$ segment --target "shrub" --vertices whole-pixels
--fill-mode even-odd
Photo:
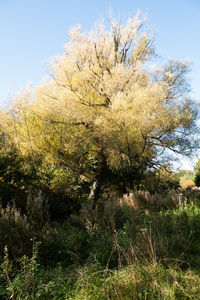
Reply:
[[[194,187],[195,186],[195,182],[192,180],[191,180],[187,179],[189,180],[184,180],[180,181],[180,184],[181,188],[185,189],[189,187]]]

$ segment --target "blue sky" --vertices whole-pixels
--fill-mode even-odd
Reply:
[[[200,99],[200,0],[170,0],[166,1],[150,0],[81,0],[0,0],[0,35],[1,39],[0,46],[0,107],[7,107],[10,100],[20,89],[24,87],[30,82],[35,86],[40,83],[43,77],[48,75],[48,62],[51,57],[62,52],[63,46],[68,41],[68,31],[69,27],[77,24],[81,24],[84,31],[90,29],[95,21],[106,16],[111,9],[115,16],[121,15],[121,19],[135,15],[138,9],[147,16],[147,26],[151,27],[155,34],[155,45],[158,54],[162,56],[163,60],[169,57],[180,60],[182,60],[190,58],[193,62],[192,72],[190,76],[191,80],[192,91],[191,96],[196,99]]]

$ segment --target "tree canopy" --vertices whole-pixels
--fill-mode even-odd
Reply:
[[[46,168],[52,174],[56,172],[64,173],[64,180],[75,186],[87,182],[89,186],[93,183],[90,194],[90,198],[96,199],[105,181],[114,182],[118,175],[121,181],[130,179],[133,185],[135,179],[140,178],[145,171],[153,167],[157,167],[163,164],[162,160],[166,153],[175,152],[188,155],[195,146],[195,141],[189,136],[194,131],[196,112],[193,102],[189,101],[187,95],[189,88],[187,76],[190,66],[187,62],[169,60],[161,67],[151,69],[151,59],[155,58],[154,39],[144,29],[144,20],[137,15],[135,18],[129,18],[125,24],[111,20],[108,28],[101,21],[92,30],[86,33],[82,33],[80,25],[71,29],[69,35],[69,42],[65,45],[63,55],[55,57],[50,64],[50,79],[43,83],[32,91],[28,89],[19,94],[17,100],[12,109],[2,116],[2,127],[8,138],[22,154],[28,156],[32,165],[35,170]]]

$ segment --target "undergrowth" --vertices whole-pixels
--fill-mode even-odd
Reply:
[[[152,195],[147,192],[139,192],[124,196],[122,199],[103,201],[94,209],[90,203],[84,203],[78,215],[72,215],[63,222],[53,222],[49,220],[47,212],[40,212],[40,221],[37,216],[38,203],[35,209],[29,209],[29,213],[24,215],[13,206],[1,209],[0,218],[1,265],[0,274],[0,293],[1,299],[137,299],[200,299],[200,206],[198,193],[169,191],[164,200],[164,195]]]

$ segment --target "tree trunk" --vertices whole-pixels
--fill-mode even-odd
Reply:
[[[95,182],[94,180],[93,185],[89,195],[89,201],[90,199],[93,203],[93,208],[95,208],[97,203],[97,201],[101,193],[102,189],[103,179],[105,174],[106,166],[106,161],[104,157],[103,159],[98,165],[96,177],[95,178]]]

